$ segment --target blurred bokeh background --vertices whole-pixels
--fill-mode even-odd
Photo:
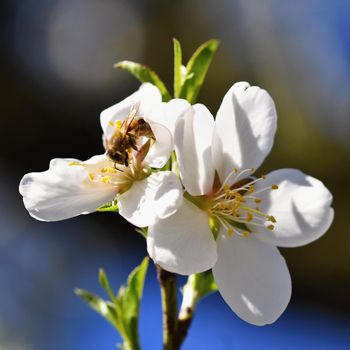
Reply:
[[[0,198],[0,350],[112,349],[119,338],[112,328],[85,306],[72,292],[76,286],[98,292],[97,271],[103,265],[116,288],[125,280],[129,272],[145,255],[145,242],[116,214],[94,214],[56,223],[37,222],[27,214],[18,191],[18,183],[25,172],[47,170],[49,160],[55,157],[87,158],[102,151],[99,112],[135,91],[139,84],[131,76],[113,69],[113,63],[125,59],[138,61],[153,67],[170,87],[172,83],[172,36],[181,40],[186,60],[199,44],[211,38],[219,39],[221,44],[199,97],[215,113],[225,92],[236,81],[245,80],[265,88],[274,98],[279,116],[279,127],[274,149],[262,168],[264,172],[283,167],[295,167],[322,180],[334,194],[335,220],[331,229],[323,238],[308,246],[283,251],[291,272],[294,290],[291,304],[280,320],[271,326],[260,328],[242,323],[216,294],[200,303],[185,349],[350,349],[350,234],[349,230],[350,128],[350,2],[346,0],[279,1],[275,0],[191,0],[164,1],[158,0],[2,0],[1,5],[1,44],[0,67],[1,77]],[[144,349],[161,349],[161,312],[155,272],[151,267],[147,278],[141,320],[141,336]]]

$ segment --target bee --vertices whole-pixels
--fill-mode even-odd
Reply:
[[[121,124],[121,125],[116,127],[116,129],[114,133],[110,139],[105,139],[104,145],[106,150],[106,154],[110,159],[116,163],[121,164],[127,167],[129,164],[129,160],[132,150],[139,151],[138,146],[138,141],[140,137],[146,137],[150,139],[154,139],[153,133],[148,123],[142,118],[135,118],[138,110],[138,105],[133,105],[129,114]]]

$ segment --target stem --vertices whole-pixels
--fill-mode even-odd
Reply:
[[[189,275],[188,280],[183,289],[183,297],[181,306],[178,318],[178,335],[177,340],[179,349],[186,337],[192,321],[196,305],[198,301],[198,293],[195,287],[197,280],[196,282],[197,275]]]
[[[177,296],[176,275],[163,269],[158,265],[156,265],[157,270],[157,274],[160,286],[161,292],[162,307],[163,313],[163,342],[164,350],[178,350],[180,346],[178,343],[177,334],[178,327],[177,310]]]

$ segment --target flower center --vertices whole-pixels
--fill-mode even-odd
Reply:
[[[228,176],[221,187],[212,196],[211,204],[209,210],[209,214],[220,222],[226,230],[228,237],[236,233],[244,237],[249,236],[250,232],[249,227],[260,226],[272,231],[276,222],[275,217],[267,213],[262,212],[258,205],[263,201],[258,195],[266,191],[279,189],[277,185],[272,185],[264,187],[255,188],[256,183],[266,180],[265,174],[258,178],[247,177],[247,178],[241,177],[245,174],[253,172],[253,169],[246,169],[239,172],[235,168]],[[228,185],[228,181],[233,178],[233,185]]]
[[[121,194],[129,190],[132,185],[134,181],[142,180],[150,175],[150,169],[146,167],[141,167],[139,163],[135,161],[131,161],[128,167],[118,164],[114,164],[111,167],[110,162],[107,161],[102,164],[91,164],[79,162],[70,162],[69,165],[72,166],[82,166],[88,173],[88,181],[98,183],[109,184],[116,187],[118,189],[118,193]]]

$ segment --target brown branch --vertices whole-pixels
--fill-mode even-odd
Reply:
[[[177,309],[178,311],[177,300],[177,296],[176,275],[163,269],[158,265],[156,265],[157,271],[158,280],[160,285],[163,315],[163,342],[164,350],[178,350],[180,345],[177,338],[178,328]]]

